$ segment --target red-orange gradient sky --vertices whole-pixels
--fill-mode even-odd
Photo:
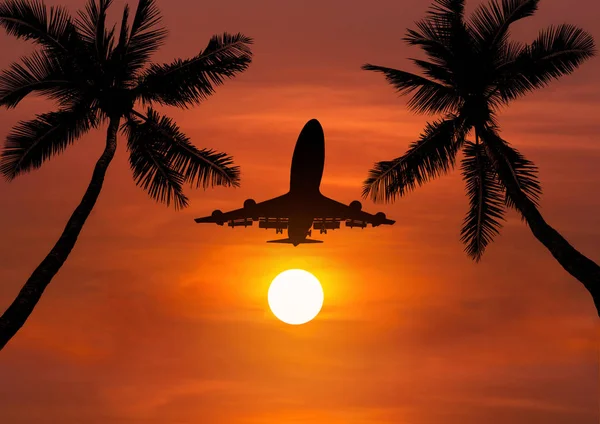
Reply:
[[[398,156],[418,134],[428,118],[411,114],[380,75],[359,70],[365,61],[404,69],[415,52],[400,41],[406,28],[423,16],[430,2],[421,0],[204,2],[159,1],[171,37],[156,59],[162,61],[195,55],[214,33],[239,31],[255,38],[255,60],[247,72],[224,86],[202,106],[185,111],[167,110],[197,145],[229,152],[243,169],[241,189],[188,190],[192,205],[180,213],[155,203],[133,184],[123,144],[109,171],[105,187],[72,255],[51,285],[25,327],[0,355],[0,421],[4,424],[194,424],[198,423],[449,424],[594,424],[598,422],[598,357],[595,329],[598,319],[588,294],[552,258],[514,213],[479,265],[467,258],[459,241],[459,229],[468,205],[458,170],[389,206],[363,202],[369,211],[382,210],[398,221],[394,227],[329,233],[323,245],[294,247],[265,244],[275,234],[254,228],[235,230],[193,224],[193,218],[220,209],[238,208],[248,196],[260,201],[286,191],[292,150],[300,129],[309,118],[319,118],[327,136],[323,193],[347,202],[360,197],[361,184],[373,162]],[[600,146],[599,142],[600,59],[593,59],[573,75],[517,103],[500,115],[504,135],[539,166],[544,189],[541,213],[581,251],[600,262]],[[88,183],[94,162],[102,150],[103,131],[87,135],[65,154],[11,183],[0,182],[0,309],[4,310],[57,238]],[[322,313],[309,325],[294,328],[277,322],[268,311],[265,293],[276,274],[294,266],[311,271],[323,282],[326,299]],[[598,1],[543,0],[538,15],[514,27],[515,38],[529,40],[545,25],[568,22],[584,27],[600,41]],[[3,138],[13,124],[51,106],[33,98],[14,110],[0,112],[0,133]],[[32,47],[2,35],[0,64],[3,68]],[[80,0],[61,0],[72,9],[84,3]],[[114,15],[120,12],[124,1],[115,1]]]

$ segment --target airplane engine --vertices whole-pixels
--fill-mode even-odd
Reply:
[[[375,226],[381,225],[386,219],[386,214],[382,212],[379,212],[375,214],[376,222]]]
[[[356,212],[360,212],[362,208],[362,205],[360,201],[356,200],[353,200],[349,205],[349,206],[352,210]]]
[[[232,220],[228,222],[228,226],[232,228],[240,226],[248,227],[253,225],[253,220],[251,219],[240,219],[236,220]]]
[[[220,210],[214,210],[211,215],[215,220],[218,225],[222,225],[224,224],[224,220],[220,219],[219,218],[223,217],[224,213]]]
[[[259,228],[270,229],[276,229],[276,234],[283,233],[283,230],[288,228],[288,219],[266,218],[259,218]]]
[[[245,200],[243,205],[244,209],[248,211],[250,214],[255,208],[257,203],[256,202],[254,199],[249,199]],[[252,213],[252,217],[254,220],[258,220],[258,216],[256,216],[253,214]]]
[[[346,226],[350,228],[354,228],[356,227],[364,229],[367,225],[364,221],[350,219],[346,221]]]

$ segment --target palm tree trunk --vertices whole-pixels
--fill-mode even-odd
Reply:
[[[536,207],[529,199],[525,197],[522,191],[513,187],[507,187],[510,195],[526,220],[534,236],[543,244],[566,271],[582,283],[592,296],[599,318],[600,316],[600,266],[574,248],[562,235],[546,222]]]
[[[524,193],[512,174],[501,166],[497,166],[496,169],[510,197],[528,224],[533,234],[550,252],[553,256],[566,271],[582,283],[591,295],[599,317],[600,317],[600,266],[577,250],[557,231],[546,222],[534,203]],[[498,152],[492,148],[488,150],[495,164],[502,163],[502,159],[498,156]]]
[[[49,253],[33,272],[13,302],[0,318],[0,351],[24,324],[38,302],[42,294],[52,279],[58,272],[72,250],[82,229],[96,202],[100,193],[108,167],[115,154],[119,119],[110,119],[107,134],[106,146],[94,169],[91,181],[80,203],[71,216],[58,241]]]

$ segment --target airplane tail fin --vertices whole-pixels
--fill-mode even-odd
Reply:
[[[290,244],[294,244],[292,240],[288,238],[284,239],[272,240],[266,242],[268,243],[277,243]],[[323,241],[322,240],[308,239],[304,239],[298,243],[301,244],[306,244],[323,243]]]

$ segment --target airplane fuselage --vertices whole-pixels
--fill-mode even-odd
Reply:
[[[325,154],[324,132],[320,124],[315,118],[305,124],[297,140],[292,159],[290,178],[290,194],[298,206],[290,216],[288,222],[288,236],[294,246],[298,245],[308,236],[315,217],[311,212],[310,204],[320,196],[320,186],[324,170]]]
[[[301,132],[296,143],[292,159],[290,178],[290,193],[297,196],[314,195],[319,194],[320,184],[323,176],[325,157],[325,147],[323,130],[320,124],[317,120],[313,119],[306,123]]]

